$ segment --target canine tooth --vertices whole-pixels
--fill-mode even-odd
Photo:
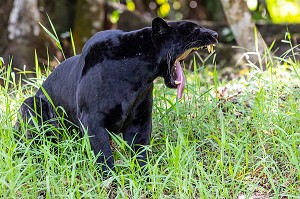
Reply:
[[[177,85],[181,84],[181,81],[179,81],[175,80],[175,84]]]
[[[214,46],[215,45],[211,44],[207,46],[208,51],[209,53],[213,52],[214,48],[213,50]]]

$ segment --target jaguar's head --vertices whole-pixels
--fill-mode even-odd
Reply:
[[[218,34],[214,31],[209,29],[204,28],[195,23],[187,21],[167,22],[162,19],[158,17],[152,21],[152,35],[155,45],[159,46],[161,59],[160,65],[161,75],[164,78],[166,86],[173,88],[177,88],[177,94],[179,99],[182,98],[183,91],[185,86],[185,79],[183,71],[181,64],[183,61],[190,53],[199,49],[206,49],[210,52],[212,52],[214,47],[217,42],[217,38]]]

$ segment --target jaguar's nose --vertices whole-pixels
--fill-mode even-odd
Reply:
[[[212,35],[215,39],[216,38],[218,37],[218,33],[214,31],[213,31]]]
[[[202,34],[209,35],[215,39],[218,37],[218,33],[217,32],[206,28],[202,28],[201,30]]]

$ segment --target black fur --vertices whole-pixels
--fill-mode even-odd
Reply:
[[[89,39],[83,48],[82,54],[69,58],[60,64],[45,81],[42,86],[50,97],[55,106],[62,106],[65,110],[70,121],[79,126],[84,125],[88,130],[91,146],[95,154],[102,153],[97,160],[98,164],[106,161],[108,167],[113,168],[114,162],[110,145],[108,131],[116,133],[122,132],[125,140],[138,151],[142,145],[149,145],[152,124],[153,80],[159,76],[163,77],[167,86],[176,89],[174,67],[175,59],[188,49],[216,43],[217,33],[188,21],[166,22],[160,18],[155,18],[152,23],[152,27],[147,27],[139,30],[128,32],[117,30],[110,30],[99,32]],[[55,114],[47,107],[51,107],[42,89],[39,89],[35,96],[26,100],[22,106],[21,111],[22,118],[28,118],[31,109],[27,108],[33,106],[33,99],[41,99],[43,108],[42,113],[48,117],[43,119],[48,119]],[[141,155],[140,165],[144,165],[146,154],[145,150]]]
[[[35,96],[34,97],[30,97],[25,100],[21,106],[19,111],[22,117],[23,121],[23,122],[27,123],[29,128],[35,127],[35,123],[41,127],[47,126],[44,124],[49,124],[58,127],[58,123],[55,118],[56,114],[54,109],[48,101],[42,98]],[[26,138],[30,139],[36,136],[30,129],[26,129]],[[46,134],[47,136],[51,136],[55,137],[60,138],[60,136],[53,132],[48,130]],[[20,129],[20,122],[18,121],[15,125],[15,129]],[[22,134],[18,136],[22,137]]]

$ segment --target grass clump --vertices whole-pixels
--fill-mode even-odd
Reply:
[[[145,148],[149,153],[148,165],[149,175],[142,175],[136,163],[136,158],[129,155],[130,149],[120,136],[112,134],[116,170],[109,179],[104,180],[97,170],[96,159],[90,149],[88,138],[78,136],[79,132],[68,133],[68,129],[62,128],[54,130],[61,132],[62,140],[58,142],[51,142],[46,137],[46,130],[39,131],[39,145],[32,140],[18,141],[13,125],[17,117],[17,111],[24,99],[32,95],[45,77],[40,71],[36,79],[28,80],[29,84],[22,86],[11,78],[10,67],[0,74],[5,83],[4,87],[0,87],[0,194],[2,198],[124,198],[237,198],[243,196],[247,198],[297,198],[300,194],[300,101],[300,63],[284,55],[278,58],[266,56],[269,64],[266,71],[262,71],[257,67],[251,67],[248,72],[232,80],[220,80],[222,75],[212,68],[203,66],[196,58],[194,62],[194,72],[186,72],[188,82],[183,100],[177,101],[174,90],[167,89],[159,79],[155,85],[154,94],[153,127],[151,146]],[[26,126],[24,126],[21,135],[26,133]]]

